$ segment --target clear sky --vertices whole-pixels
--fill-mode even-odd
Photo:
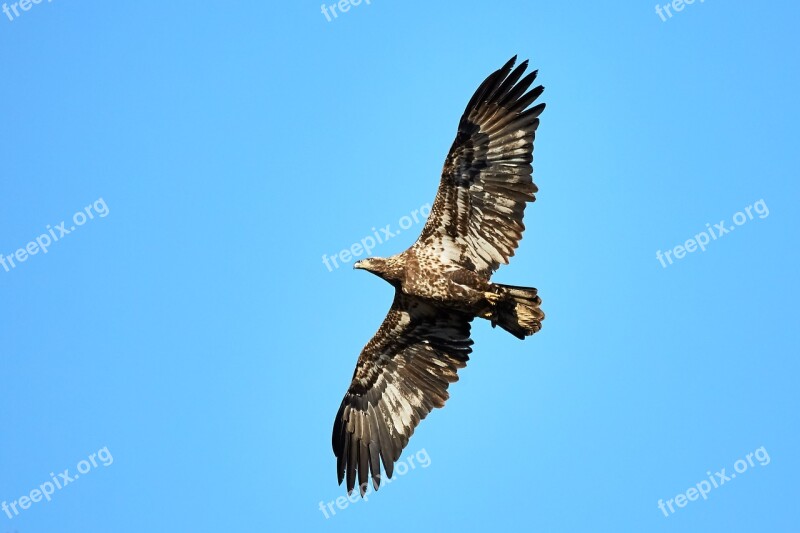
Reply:
[[[1,12],[0,233],[0,339],[0,505],[0,532],[463,531],[513,527],[552,532],[791,531],[797,527],[798,429],[798,122],[797,3],[697,1],[655,10],[653,2],[586,2],[575,8],[554,2],[364,2],[323,9],[318,2],[14,2]],[[353,246],[387,226],[394,236],[371,250],[382,257],[402,251],[415,240],[464,105],[480,82],[513,55],[529,59],[546,88],[533,165],[539,200],[527,209],[527,232],[516,257],[494,279],[539,288],[547,318],[540,333],[522,342],[482,321],[473,325],[474,352],[445,409],[433,412],[415,431],[392,483],[357,504],[341,500],[330,441],[331,425],[361,349],[376,330],[391,302],[392,288],[375,276],[351,269]]]

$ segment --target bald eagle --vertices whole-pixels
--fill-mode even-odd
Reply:
[[[381,483],[381,461],[387,476],[392,477],[394,465],[420,421],[434,408],[444,406],[449,384],[458,380],[457,370],[465,366],[471,352],[470,325],[475,316],[486,319],[521,339],[540,331],[544,316],[536,289],[491,283],[490,278],[501,264],[507,264],[522,237],[524,209],[538,190],[532,180],[533,141],[545,103],[530,107],[543,92],[542,85],[528,90],[536,78],[537,70],[524,75],[527,61],[514,68],[516,56],[486,78],[469,101],[459,123],[457,135],[444,164],[438,191],[429,217],[417,241],[405,252],[386,258],[371,257],[355,263],[354,268],[366,270],[384,279],[396,288],[393,303],[382,325],[360,353],[352,380],[336,415],[332,437],[339,485],[346,478],[348,495],[354,489],[356,477],[363,497],[370,477],[376,491]]]

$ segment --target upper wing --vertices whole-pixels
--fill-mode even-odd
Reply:
[[[489,277],[501,264],[507,264],[521,238],[524,227],[522,220],[526,202],[534,201],[537,188],[531,180],[533,143],[541,112],[546,106],[542,103],[527,109],[543,91],[542,85],[526,92],[536,78],[537,70],[520,79],[527,66],[527,60],[512,71],[516,56],[486,79],[471,98],[460,121],[457,135],[445,162],[438,192],[428,220],[414,247],[435,249],[445,260]]]
[[[442,407],[449,396],[447,389],[450,383],[458,380],[457,369],[464,367],[471,351],[470,327],[471,315],[441,310],[397,291],[390,311],[376,334],[367,344],[359,357],[352,381],[336,416],[332,437],[333,451],[337,458],[337,472],[340,485],[346,474],[348,494],[353,490],[357,472],[361,495],[365,493],[370,472],[375,490],[380,486],[380,457],[388,477],[392,477],[393,467],[419,422],[435,407]]]

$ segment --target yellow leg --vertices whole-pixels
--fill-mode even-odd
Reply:
[[[501,295],[496,294],[492,292],[484,292],[484,298],[488,301],[493,305],[497,304],[502,298]]]

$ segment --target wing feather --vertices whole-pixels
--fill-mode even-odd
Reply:
[[[513,69],[516,56],[483,82],[470,100],[462,116],[455,140],[445,161],[438,192],[428,220],[414,247],[419,251],[451,250],[444,258],[460,267],[470,269],[488,277],[514,255],[525,227],[522,221],[526,204],[534,201],[538,189],[532,180],[533,145],[540,115],[546,106],[542,103],[530,108],[543,91],[542,85],[529,89],[537,77],[537,70],[522,76],[527,67],[527,60]]]
[[[337,459],[337,474],[340,485],[346,478],[348,494],[354,489],[357,477],[360,491],[363,496],[370,476],[376,491],[381,479],[380,462],[388,478],[392,477],[394,466],[418,424],[436,407],[442,407],[449,396],[447,391],[449,384],[458,380],[457,370],[465,366],[471,352],[470,323],[474,316],[468,314],[441,310],[429,304],[398,292],[383,324],[361,353],[349,388],[337,413],[332,432],[332,446]]]

